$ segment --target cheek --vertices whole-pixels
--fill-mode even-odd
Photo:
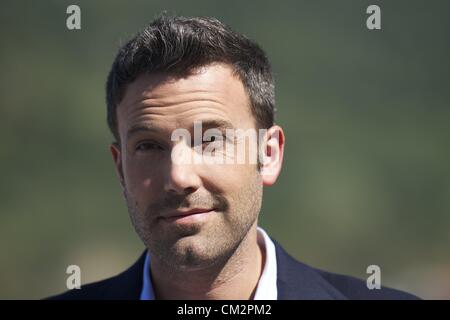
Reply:
[[[205,169],[208,179],[207,179],[217,191],[232,198],[239,198],[242,193],[247,193],[247,190],[254,188],[257,181],[256,172],[256,165],[242,164],[221,164],[223,165],[206,166]]]
[[[136,196],[144,195],[147,197],[156,187],[160,178],[158,174],[161,171],[157,164],[153,164],[148,162],[130,159],[125,162],[125,170],[124,172],[126,184],[128,191]]]
[[[228,200],[229,206],[229,210],[224,218],[231,225],[237,226],[240,225],[246,225],[254,220],[261,208],[262,192],[262,184],[254,166],[246,165],[239,165],[226,170],[225,174],[220,181],[224,190],[223,196]]]

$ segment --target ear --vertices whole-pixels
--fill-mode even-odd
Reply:
[[[116,171],[116,173],[118,177],[123,190],[125,189],[125,182],[123,172],[121,156],[121,149],[120,145],[116,142],[114,142],[110,144],[110,149],[113,159]]]
[[[276,181],[281,171],[284,151],[285,137],[283,130],[279,125],[275,125],[268,129],[264,136],[262,145],[261,156],[262,156],[261,163],[261,167],[260,172],[264,186],[269,186],[273,185]]]

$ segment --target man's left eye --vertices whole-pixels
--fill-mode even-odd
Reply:
[[[211,136],[209,139],[209,141],[206,139],[203,140],[203,143],[208,143],[213,142],[219,139],[215,136]]]
[[[208,138],[210,139],[204,139],[203,138],[202,143],[206,143],[208,144],[214,142],[220,142],[226,140],[226,137],[222,135],[213,135]]]

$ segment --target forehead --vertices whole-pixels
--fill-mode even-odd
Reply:
[[[234,73],[230,66],[223,64],[215,64],[201,68],[194,73],[183,78],[174,78],[162,73],[141,76],[128,86],[124,97],[118,107],[117,112],[120,134],[125,134],[128,129],[139,124],[152,124],[170,130],[182,127],[188,127],[196,120],[206,120],[215,119],[229,121],[236,127],[245,129],[254,127],[254,119],[251,113],[249,98],[241,81]]]

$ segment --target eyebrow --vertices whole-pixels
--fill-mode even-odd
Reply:
[[[233,125],[230,121],[223,119],[209,119],[201,120],[195,120],[197,121],[201,121],[202,126],[202,130],[206,130],[215,128],[220,130],[235,129]],[[135,125],[131,126],[127,132],[127,139],[130,139],[131,137],[139,132],[152,132],[157,133],[163,130],[155,126],[150,123],[140,123]],[[194,124],[193,122],[191,128],[194,129]]]
[[[202,129],[205,130],[209,129],[216,128],[220,130],[230,129],[234,129],[234,127],[232,123],[230,121],[222,119],[208,119],[204,120],[200,120],[202,123]]]
[[[130,139],[131,137],[139,132],[160,132],[161,130],[153,126],[152,124],[148,123],[140,123],[130,127],[127,132],[127,139]]]

